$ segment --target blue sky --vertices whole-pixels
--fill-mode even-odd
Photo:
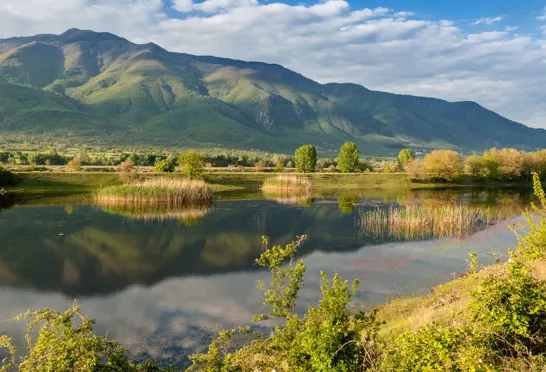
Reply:
[[[0,0],[0,38],[43,33],[61,33],[70,28],[77,28],[111,32],[137,43],[154,42],[172,51],[281,64],[319,82],[351,82],[361,84],[371,89],[439,98],[451,101],[472,100],[509,118],[536,127],[546,127],[546,1],[440,0],[309,0],[302,2],[286,0]]]

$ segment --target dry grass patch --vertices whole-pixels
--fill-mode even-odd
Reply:
[[[96,199],[99,204],[118,204],[141,205],[168,204],[168,205],[177,206],[210,202],[213,198],[213,191],[212,187],[201,180],[195,180],[167,177],[158,177],[116,186],[112,186],[101,189],[96,193]]]
[[[288,193],[310,193],[312,189],[312,185],[311,181],[307,178],[302,176],[296,175],[281,174],[273,178],[266,179],[262,186],[262,191],[269,193],[279,193],[283,194]]]

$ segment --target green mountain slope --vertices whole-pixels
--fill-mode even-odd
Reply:
[[[354,140],[367,154],[388,154],[407,146],[419,148],[448,147],[466,150],[479,150],[494,146],[510,146],[528,149],[542,147],[546,141],[546,131],[526,127],[502,117],[472,102],[451,103],[436,99],[398,95],[372,91],[355,84],[321,84],[278,65],[168,52],[154,44],[137,45],[112,34],[72,29],[61,35],[44,35],[0,40],[0,134],[49,133],[69,134],[85,143],[85,136],[109,136],[102,139],[111,142],[176,146],[217,146],[275,151],[290,151],[303,143],[314,143],[322,152],[336,150],[343,141]]]

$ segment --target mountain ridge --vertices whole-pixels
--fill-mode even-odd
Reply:
[[[546,130],[532,128],[505,118],[472,101],[449,102],[441,99],[374,91],[354,83],[319,83],[278,64],[170,52],[154,43],[136,44],[111,33],[71,29],[60,35],[46,34],[0,40],[0,136],[28,134],[41,135],[46,130],[62,138],[68,135],[86,142],[92,138],[122,144],[150,144],[185,147],[217,146],[287,152],[304,143],[313,143],[322,151],[333,151],[346,140],[355,141],[365,154],[392,154],[400,147],[427,148],[452,148],[464,151],[482,150],[493,146],[514,147],[530,150],[543,147],[546,142]]]

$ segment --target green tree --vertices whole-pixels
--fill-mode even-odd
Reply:
[[[177,162],[183,167],[183,173],[189,178],[193,179],[201,177],[203,173],[204,169],[204,159],[202,155],[198,152],[194,150],[190,150],[181,154]]]
[[[314,171],[316,167],[317,161],[317,155],[316,148],[312,145],[304,145],[297,149],[295,153],[295,158],[296,168],[298,172],[309,173]]]
[[[344,173],[354,172],[358,168],[359,164],[359,150],[354,142],[345,142],[341,147],[339,156],[337,160],[339,169]]]
[[[156,160],[155,166],[155,170],[156,172],[165,173],[170,173],[174,172],[175,168],[174,164],[167,159],[162,159],[164,160]]]
[[[408,149],[403,149],[399,152],[398,156],[398,160],[399,168],[401,170],[405,168],[409,161],[415,159],[415,156],[412,150]]]

